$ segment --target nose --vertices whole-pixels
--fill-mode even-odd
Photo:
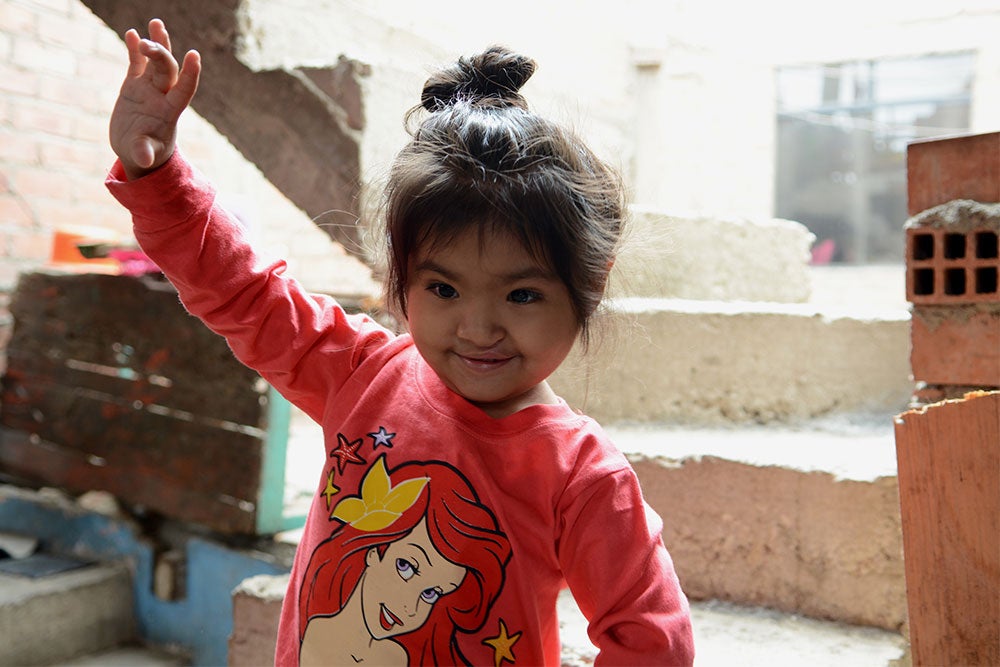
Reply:
[[[504,328],[495,309],[488,304],[474,301],[462,307],[456,330],[456,334],[460,339],[480,348],[488,348],[498,343],[504,336]]]

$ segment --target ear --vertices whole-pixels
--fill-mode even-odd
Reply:
[[[371,567],[375,565],[381,561],[376,547],[371,547],[368,551],[366,555],[366,567]]]

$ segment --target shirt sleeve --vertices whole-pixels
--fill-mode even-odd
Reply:
[[[338,389],[371,350],[387,342],[391,334],[365,316],[348,316],[331,297],[309,294],[300,284],[285,275],[286,262],[260,263],[238,221],[217,204],[215,190],[176,150],[166,165],[139,179],[128,181],[117,161],[105,181],[110,193],[132,213],[135,237],[146,254],[157,264],[177,290],[186,309],[227,340],[235,355],[316,420],[321,419],[326,396]]]
[[[558,550],[561,566],[574,597],[588,621],[588,635],[599,651],[595,665],[691,665],[695,656],[689,606],[661,537],[662,520],[643,500],[637,478],[624,457],[612,457],[612,462],[620,458],[620,465],[585,461],[577,465],[579,471],[564,493]]]

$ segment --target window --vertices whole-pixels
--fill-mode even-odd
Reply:
[[[903,226],[907,218],[905,161],[907,143],[916,139],[968,132],[971,90],[975,59],[972,53],[952,54],[779,68],[777,72],[777,112],[775,215],[804,223],[817,237],[817,242],[833,243],[832,261],[855,263],[902,262],[905,249]]]

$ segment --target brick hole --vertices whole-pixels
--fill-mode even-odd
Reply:
[[[976,257],[981,259],[998,258],[998,237],[997,233],[990,231],[976,233]]]
[[[982,267],[975,270],[975,290],[977,294],[991,294],[997,292],[998,284],[998,271],[996,267]]]
[[[934,292],[934,269],[925,268],[915,270],[913,274],[913,290],[915,295],[932,295]]]
[[[950,233],[945,235],[944,242],[944,256],[948,259],[959,259],[965,257],[966,235],[958,233]]]
[[[925,260],[934,258],[934,238],[933,234],[915,234],[913,237],[913,260]]]
[[[944,277],[944,292],[948,295],[961,295],[966,293],[966,277],[964,268],[955,268],[953,269],[946,269]]]

